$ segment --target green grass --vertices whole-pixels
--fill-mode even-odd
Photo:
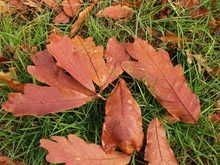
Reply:
[[[220,10],[216,9],[211,6],[210,0],[206,0],[201,4],[212,11],[203,18],[195,19],[191,19],[188,15],[187,11],[170,3],[168,6],[171,10],[171,15],[165,19],[153,19],[154,16],[160,12],[161,6],[153,2],[147,2],[143,3],[139,10],[135,10],[136,14],[126,23],[118,22],[103,18],[99,19],[95,17],[96,12],[101,8],[109,5],[111,1],[104,1],[95,8],[88,19],[78,33],[84,37],[93,37],[96,43],[106,46],[107,41],[110,37],[115,36],[121,41],[126,41],[136,36],[140,37],[147,40],[155,46],[155,48],[163,47],[169,52],[174,64],[182,64],[184,69],[186,78],[190,87],[197,95],[201,103],[202,115],[197,124],[193,125],[181,123],[170,124],[164,116],[164,110],[150,94],[142,82],[135,80],[124,74],[122,75],[126,80],[133,95],[142,109],[142,113],[144,132],[146,132],[149,123],[156,114],[165,128],[170,145],[173,150],[178,161],[181,165],[190,164],[202,164],[216,165],[220,164],[220,144],[217,138],[217,125],[213,124],[209,119],[209,115],[215,113],[218,109],[213,106],[220,98],[220,77],[214,77],[211,79],[207,79],[203,71],[200,75],[197,68],[197,64],[194,60],[191,65],[187,64],[185,51],[188,49],[194,54],[201,54],[208,62],[208,66],[213,67],[220,66],[220,30],[213,31],[208,28],[209,19],[213,16],[220,18]],[[61,136],[66,136],[71,133],[79,136],[89,142],[100,144],[102,124],[104,120],[104,109],[105,103],[101,100],[96,100],[79,108],[70,110],[60,113],[47,115],[43,117],[15,117],[1,108],[0,113],[0,154],[6,155],[15,159],[24,160],[31,165],[42,165],[46,164],[45,158],[47,151],[38,146],[40,138],[49,138],[54,135]],[[18,46],[24,43],[35,46],[42,51],[45,47],[47,38],[51,28],[55,27],[67,34],[69,34],[71,24],[61,25],[58,26],[51,23],[55,14],[51,10],[47,10],[43,13],[33,13],[28,20],[21,20],[19,14],[11,16],[2,17],[0,23],[0,55],[4,50],[4,44],[10,45],[12,53],[7,52],[9,57],[17,56],[17,60],[13,60],[4,64],[0,64],[1,70],[7,71],[8,68],[13,66],[17,68],[17,72],[16,79],[23,83],[39,83],[27,73],[26,67],[31,64],[30,57],[32,52],[25,52]],[[182,37],[191,39],[191,42],[184,42],[184,48],[177,47],[173,49],[167,48],[167,44],[160,41],[147,34],[147,27],[153,28],[164,34],[168,31],[170,31]],[[134,153],[130,164],[134,165],[145,164],[143,160],[143,153]],[[14,91],[0,83],[4,88],[0,90],[0,103],[7,101],[7,94]],[[106,90],[104,94],[107,97],[111,90]],[[109,89],[113,89],[112,85]]]

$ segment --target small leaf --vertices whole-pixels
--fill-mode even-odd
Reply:
[[[115,6],[112,6],[108,7],[103,10],[99,11],[96,15],[98,17],[107,17],[111,18],[115,20],[124,19],[129,17],[133,15],[134,13],[132,9],[124,5],[123,6],[119,5]]]
[[[69,16],[64,13],[66,12],[61,12],[61,13],[57,15],[53,21],[55,24],[65,24],[69,22],[70,21],[70,17]]]
[[[106,110],[105,115],[106,113],[105,121],[103,125],[102,136],[102,146],[106,152],[110,152],[114,151],[116,147],[120,147],[121,150],[130,155],[134,150],[139,151],[142,146],[143,139],[144,135],[143,134],[142,125],[141,110],[136,101],[135,101],[126,85],[126,82],[122,79],[120,79],[114,90],[109,97],[106,104]]]
[[[139,79],[141,78],[145,83],[145,84],[153,96],[159,101],[162,106],[166,108],[168,112],[176,118],[186,123],[193,123],[197,122],[200,116],[201,111],[199,102],[196,96],[190,89],[187,84],[185,79],[183,70],[181,65],[173,66],[168,54],[165,50],[161,49],[158,52],[147,42],[138,38],[137,38],[133,44],[127,44],[126,48],[128,52],[133,58],[138,60],[136,64],[130,67],[126,64],[122,64],[122,66],[125,71],[132,76]],[[133,73],[131,67],[135,66],[141,67],[144,73],[140,76],[136,70],[139,69],[135,68]],[[145,77],[141,77],[145,74]],[[127,67],[123,67],[125,65]]]
[[[55,141],[51,141],[46,139],[42,139],[40,140],[41,146],[42,147],[48,150],[49,154],[47,155],[46,160],[51,163],[66,163],[66,165],[79,165],[77,164],[84,165],[116,165],[124,165],[128,164],[130,160],[130,156],[118,152],[114,152],[110,154],[106,154],[99,145],[93,144],[89,144],[84,141],[75,135],[69,134],[67,139],[63,137],[55,136],[51,138]]]
[[[81,0],[63,0],[62,4],[64,12],[70,17],[73,17],[79,12],[81,4]]]
[[[99,0],[94,0],[94,2],[84,10],[81,12],[79,14],[78,18],[75,22],[71,27],[71,30],[70,35],[73,36],[74,36],[76,32],[80,29],[82,23],[88,18],[89,14],[97,3],[98,1]]]
[[[148,127],[147,134],[147,145],[145,149],[145,153],[144,158],[150,165],[178,165],[178,163],[174,155],[172,150],[169,145],[167,140],[165,130],[157,118],[154,118],[150,123]]]

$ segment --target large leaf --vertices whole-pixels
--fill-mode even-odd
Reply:
[[[126,82],[122,79],[120,79],[114,90],[111,94],[107,101],[106,106],[106,114],[105,121],[103,125],[102,136],[102,146],[106,152],[113,152],[116,147],[120,147],[121,150],[130,155],[135,150],[139,151],[142,146],[143,139],[144,135],[143,134],[142,125],[141,110],[136,101],[135,101],[126,85]]]
[[[114,152],[110,154],[106,154],[99,145],[93,144],[89,144],[84,141],[78,137],[74,135],[70,134],[67,139],[63,137],[61,137],[55,136],[51,138],[55,141],[51,141],[46,139],[41,139],[41,147],[42,147],[48,150],[49,154],[47,155],[46,160],[51,163],[66,163],[66,165],[117,165],[124,165],[128,164],[130,160],[130,156],[118,152]]]
[[[138,38],[137,38],[133,44],[127,44],[126,48],[129,53],[134,59],[139,60],[136,62],[126,62],[122,64],[122,66],[126,72],[138,79],[144,80],[146,85],[150,91],[153,96],[159,101],[161,105],[165,107],[169,113],[173,115],[178,120],[180,120],[186,123],[193,123],[197,122],[200,116],[201,111],[199,102],[196,96],[190,89],[187,84],[185,79],[183,70],[181,65],[173,66],[168,54],[165,50],[161,49],[158,52],[147,42]],[[141,70],[141,74],[136,70]],[[132,68],[137,66],[139,68]]]
[[[84,94],[70,89],[53,87],[46,87],[40,86],[33,84],[26,84],[24,90],[24,94],[20,93],[13,93],[9,94],[9,98],[8,101],[3,104],[2,107],[6,110],[13,113],[14,115],[18,116],[29,115],[33,115],[42,116],[49,113],[59,112],[73,108],[79,107],[95,98]]]
[[[144,155],[145,160],[147,160],[150,165],[178,165],[178,163],[168,143],[166,136],[165,130],[157,118],[154,118],[150,123],[148,127],[147,134],[147,145],[145,151],[145,157]]]
[[[73,17],[79,12],[81,4],[81,0],[63,0],[62,4],[64,12],[70,17]]]

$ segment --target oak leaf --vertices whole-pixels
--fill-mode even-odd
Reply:
[[[105,109],[106,109],[105,114],[106,114],[105,121],[103,125],[102,136],[102,144],[103,148],[106,152],[110,152],[114,151],[116,147],[118,147],[127,154],[131,154],[134,150],[139,151],[142,145],[144,134],[143,135],[142,125],[141,110],[136,101],[135,101],[126,85],[126,82],[121,78],[113,91],[109,97],[107,101]]]
[[[101,10],[95,15],[98,17],[107,17],[111,18],[115,20],[124,19],[129,17],[133,15],[134,13],[132,9],[124,5],[123,6],[119,5],[115,6],[112,6],[108,7],[103,10]]]
[[[197,122],[200,116],[201,111],[199,102],[195,94],[191,90],[188,86],[185,79],[183,69],[181,65],[173,66],[169,56],[165,50],[161,49],[157,52],[148,42],[141,39],[137,38],[133,44],[127,44],[126,48],[128,52],[132,57],[138,61],[134,62],[134,61],[122,63],[122,66],[127,73],[139,79],[141,78],[145,83],[145,84],[151,93],[170,114],[177,118],[177,119],[186,123],[193,123]],[[137,74],[137,68],[131,68],[135,66],[139,66],[139,71],[141,65],[142,74]],[[133,69],[135,72],[132,73]]]
[[[78,137],[74,135],[70,134],[69,134],[67,139],[63,137],[55,136],[52,137],[52,141],[46,139],[42,139],[40,140],[41,146],[42,147],[48,150],[49,154],[47,155],[46,160],[51,163],[66,163],[66,165],[73,165],[77,164],[84,165],[98,165],[96,164],[103,165],[124,165],[128,164],[130,160],[130,156],[118,152],[114,152],[110,154],[106,154],[102,149],[101,146],[94,144],[89,144]]]
[[[128,60],[129,56],[126,52],[125,48],[122,44],[118,43],[116,39],[113,38],[109,40],[107,47],[106,54],[107,62],[105,62],[104,57],[104,51],[103,46],[96,46],[92,38],[91,37],[84,39],[79,36],[75,36],[72,40],[67,37],[65,37],[56,42],[49,44],[47,47],[51,54],[54,56],[57,61],[61,61],[64,63],[57,63],[57,65],[63,68],[69,72],[74,78],[87,88],[94,92],[94,87],[92,81],[94,81],[102,90],[106,87],[120,75],[122,71],[120,64],[123,61]],[[75,58],[75,60],[70,61],[70,57],[71,59]],[[110,50],[116,50],[111,52]],[[63,56],[59,55],[62,54]],[[90,79],[87,78],[90,77]]]
[[[24,93],[13,93],[9,94],[9,100],[1,106],[6,110],[12,113],[17,116],[30,115],[36,115],[41,116],[50,113],[63,111],[69,109],[76,107],[79,107],[95,98],[95,92],[91,91],[83,86],[73,78],[66,74],[63,69],[62,69],[55,64],[50,54],[46,50],[38,53],[32,57],[32,61],[34,62],[35,66],[29,66],[28,69],[29,73],[31,74],[40,81],[50,85],[50,87],[46,86],[40,86],[33,84],[26,84],[24,87]]]
[[[173,152],[168,143],[166,136],[165,130],[162,126],[158,119],[155,117],[150,123],[148,127],[147,134],[147,146],[146,144],[144,159],[151,165],[178,165],[178,163]]]
[[[64,12],[70,17],[73,17],[79,12],[81,4],[81,0],[63,0],[62,4]]]

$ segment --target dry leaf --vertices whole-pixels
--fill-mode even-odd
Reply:
[[[150,123],[148,127],[147,134],[147,145],[145,149],[145,153],[144,158],[150,165],[178,165],[178,163],[173,152],[168,143],[166,136],[165,130],[162,126],[158,119],[155,117]]]
[[[53,21],[55,24],[65,24],[69,22],[70,21],[70,17],[69,16],[64,13],[66,12],[61,12],[61,13],[57,15]]]
[[[48,7],[53,9],[54,10],[58,12],[62,11],[61,10],[57,1],[58,0],[42,0]]]
[[[30,115],[36,115],[41,116],[49,113],[60,112],[69,109],[81,106],[89,101],[93,100],[95,97],[95,93],[84,87],[80,84],[76,80],[64,73],[64,70],[56,66],[50,54],[46,51],[40,52],[33,56],[32,59],[36,66],[29,66],[28,69],[29,73],[31,74],[39,80],[51,86],[51,87],[44,86],[40,86],[33,84],[26,84],[24,88],[24,94],[18,93],[12,93],[8,95],[9,99],[1,106],[6,110],[12,113],[17,116]]]
[[[41,146],[42,147],[48,150],[48,154],[46,158],[47,161],[51,163],[66,163],[66,165],[79,165],[77,164],[84,165],[116,165],[124,165],[128,164],[130,160],[130,156],[118,152],[114,152],[110,154],[106,154],[99,145],[93,144],[89,144],[84,141],[78,137],[74,135],[70,134],[67,139],[63,137],[55,136],[52,137],[52,141],[46,139],[42,139],[40,140]]]
[[[82,23],[88,18],[89,14],[92,10],[98,1],[99,0],[94,0],[94,1],[91,5],[81,12],[79,14],[78,18],[75,22],[71,27],[71,30],[70,35],[73,36],[74,36],[76,32],[80,29]]]
[[[119,5],[115,6],[112,6],[108,7],[103,10],[99,11],[96,15],[98,17],[107,17],[111,18],[115,20],[124,19],[129,17],[133,15],[134,13],[132,9],[124,5],[123,6]]]
[[[12,160],[11,158],[4,156],[0,156],[0,164],[3,165],[28,165],[26,163],[18,161]]]
[[[202,57],[203,56],[199,54],[195,54],[194,56],[193,54],[193,58],[196,60],[198,67],[198,71],[200,75],[202,71],[202,66],[205,70],[206,71],[209,73],[213,71],[212,70],[211,68],[207,66],[207,60]]]
[[[186,50],[187,62],[188,64],[192,64],[193,56],[190,51],[191,50]]]
[[[106,110],[105,115],[106,113],[105,121],[103,125],[102,136],[102,143],[103,149],[107,152],[113,152],[117,146],[125,153],[130,154],[134,151],[138,151],[141,149],[144,135],[143,133],[142,126],[141,110],[136,101],[135,101],[126,85],[126,82],[121,78],[113,91],[109,97],[106,104]]]
[[[107,46],[107,63],[105,62],[104,57],[104,51],[102,46],[96,46],[91,37],[84,39],[79,36],[75,36],[72,40],[67,37],[65,37],[58,42],[53,43],[47,46],[51,53],[58,61],[57,56],[61,58],[66,58],[61,61],[67,61],[63,64],[56,64],[62,67],[70,73],[78,81],[90,90],[94,91],[94,87],[92,81],[94,81],[102,90],[108,86],[108,84],[115,80],[122,72],[119,62],[120,64],[123,60],[127,60],[129,57],[125,50],[124,46],[120,44],[114,39],[110,40]],[[70,58],[75,58],[76,64],[70,65]],[[109,49],[113,49],[117,52],[112,51],[110,55]],[[60,54],[66,55],[65,57],[61,57]],[[82,73],[78,73],[79,71],[83,71]],[[84,73],[84,75],[81,74]],[[87,78],[90,77],[90,79]]]
[[[79,12],[81,4],[81,0],[63,0],[62,4],[64,12],[70,17],[73,17]]]
[[[147,42],[138,38],[137,38],[133,44],[127,44],[126,48],[128,52],[134,59],[138,60],[135,65],[132,61],[130,62],[122,63],[122,66],[127,73],[136,78],[140,78],[140,75],[134,75],[138,72],[131,73],[132,70],[136,71],[138,69],[131,67],[137,66],[141,66],[142,73],[141,77],[145,75],[142,79],[147,87],[151,93],[170,114],[182,121],[186,123],[196,123],[200,116],[201,111],[200,106],[198,99],[188,86],[185,79],[183,70],[181,65],[173,66],[169,56],[165,50],[161,49],[157,51]]]
[[[183,38],[176,35],[172,33],[166,33],[166,35],[162,37],[160,37],[160,41],[161,40],[164,42],[168,42],[172,44],[178,44],[179,42],[181,48],[182,46],[183,48],[184,42],[185,40],[188,41],[190,40],[186,39]]]
[[[7,86],[8,86],[13,89],[17,91],[23,92],[24,88],[24,84],[21,84],[20,82],[13,80],[13,76],[15,72],[15,68],[9,68],[9,72],[6,73],[2,71],[0,71],[0,80],[7,84]]]

